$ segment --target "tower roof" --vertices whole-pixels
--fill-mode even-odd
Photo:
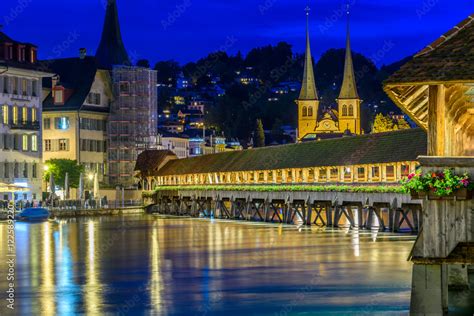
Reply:
[[[309,12],[310,10],[308,6],[306,9],[307,22],[306,41],[306,48],[305,59],[304,72],[301,91],[298,100],[318,100],[318,95],[315,80],[313,65],[311,50],[310,46],[309,25]]]
[[[130,63],[129,58],[122,39],[119,20],[116,0],[106,0],[106,14],[100,43],[96,53],[96,57],[99,67],[103,69],[111,69],[113,65],[127,65]]]
[[[343,81],[339,97],[339,99],[360,99],[358,94],[352,57],[350,37],[350,25],[349,10],[348,6],[347,13],[348,18],[347,21],[347,28],[346,49],[344,75]]]

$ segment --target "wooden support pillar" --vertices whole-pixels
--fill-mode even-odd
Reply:
[[[448,297],[447,266],[442,264],[424,265],[414,264],[412,276],[412,288],[410,310],[410,315],[447,315],[448,309]]]

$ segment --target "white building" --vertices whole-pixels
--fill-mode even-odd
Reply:
[[[0,162],[0,183],[19,189],[15,192],[9,191],[2,192],[0,187],[0,200],[41,200],[42,182],[41,116],[42,110],[41,104],[42,100],[42,77],[53,75],[42,70],[48,66],[40,65],[37,61],[37,47],[32,44],[17,42],[0,31]]]

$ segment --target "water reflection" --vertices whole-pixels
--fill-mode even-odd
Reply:
[[[406,259],[413,243],[413,238],[362,230],[332,230],[312,228],[187,219],[167,219],[150,216],[131,216],[72,220],[35,224],[17,223],[17,310],[19,315],[71,315],[84,314],[93,315],[109,313],[163,315],[240,315],[252,312],[259,315],[273,315],[291,307],[287,313],[322,313],[383,312],[403,313],[408,310],[410,290],[411,264]],[[6,255],[6,227],[0,222],[0,255]],[[6,288],[5,280],[0,279],[0,288]],[[1,265],[0,272],[3,276],[6,268]]]

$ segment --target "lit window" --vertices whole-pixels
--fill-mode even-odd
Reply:
[[[32,123],[33,122],[37,122],[37,110],[36,108],[32,108],[31,113],[32,118],[31,116]]]
[[[13,108],[13,124],[18,124],[18,118],[19,120],[18,115],[19,115],[18,108],[19,107],[15,106]]]
[[[68,117],[58,117],[60,118],[55,118],[55,129],[61,130],[65,130],[69,129],[70,125],[70,122]]]
[[[22,138],[22,150],[24,151],[28,151],[29,146],[28,145],[28,135],[23,135]]]
[[[4,125],[5,123],[5,125],[9,123],[9,107],[7,105],[3,105],[2,108],[2,121]]]
[[[31,149],[33,152],[37,152],[38,150],[38,139],[37,135],[32,135],[31,138]]]
[[[27,122],[28,118],[28,108],[26,107],[22,107],[22,122],[25,123]]]

